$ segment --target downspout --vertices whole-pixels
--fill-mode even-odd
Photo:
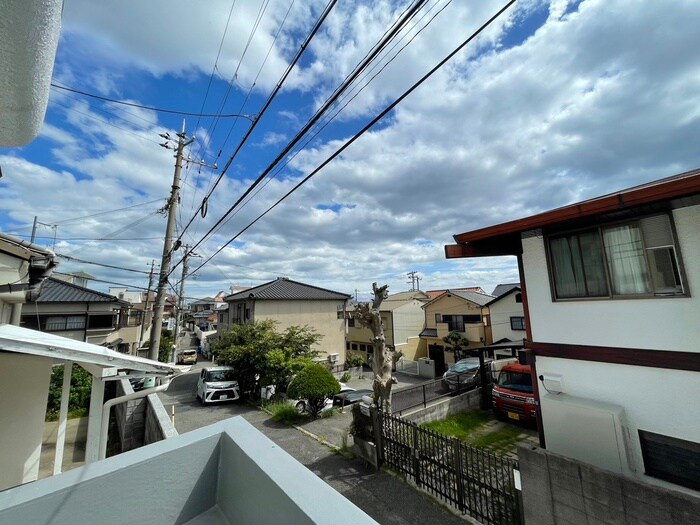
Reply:
[[[110,412],[111,406],[132,400],[142,398],[154,393],[164,391],[169,387],[169,382],[167,383],[156,387],[143,390],[112,399],[104,403],[103,407],[102,416],[100,439],[98,456],[98,460],[105,459],[106,453]]]
[[[12,307],[11,312],[10,324],[16,326],[20,326],[21,315],[22,309],[22,303],[13,303]]]

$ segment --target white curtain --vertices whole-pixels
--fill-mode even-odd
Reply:
[[[640,229],[635,225],[622,225],[616,227],[606,228],[603,233],[606,253],[611,276],[614,294],[624,295],[649,293],[649,278]]]

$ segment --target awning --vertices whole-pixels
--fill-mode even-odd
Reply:
[[[173,365],[113,351],[99,345],[78,341],[60,336],[7,324],[1,324],[0,329],[0,351],[12,352],[52,358],[53,359],[96,365],[105,368],[110,368],[120,370],[128,370],[166,375],[174,373],[180,369]]]

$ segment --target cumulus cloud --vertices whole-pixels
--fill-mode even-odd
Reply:
[[[367,133],[327,167],[239,237],[188,281],[188,296],[207,296],[232,284],[248,285],[283,276],[342,291],[366,293],[374,280],[388,282],[393,292],[406,289],[406,272],[418,270],[422,289],[480,285],[489,293],[497,283],[518,281],[514,259],[445,260],[443,248],[454,234],[527,215],[683,171],[700,164],[695,138],[700,130],[700,37],[693,22],[700,17],[700,4],[687,0],[670,6],[626,1],[524,2],[400,104],[379,126]],[[59,223],[57,249],[88,259],[142,269],[159,255],[165,218],[157,212],[169,190],[173,167],[172,152],[159,147],[157,133],[174,132],[157,112],[110,106],[107,114],[77,97],[53,94],[48,120],[36,145],[0,156],[5,176],[0,182],[6,229],[28,225],[36,213],[44,223]],[[169,79],[162,89],[173,88],[172,77],[207,80],[232,4],[212,1],[205,9],[184,3],[134,2],[116,11],[100,3],[78,1],[66,5],[64,47],[58,69],[66,83],[77,82],[86,63],[104,60],[100,70],[111,72],[90,82],[99,92],[128,93],[129,100],[152,104],[158,93],[144,92],[136,97],[126,84],[134,70]],[[216,173],[190,166],[184,175],[179,227],[195,216],[182,241],[194,245],[220,218],[299,126],[352,69],[402,11],[403,4],[385,2],[340,3],[249,146],[244,148],[209,200],[206,217],[196,212]],[[496,2],[452,3],[301,154],[284,159],[290,163],[196,250],[204,259],[193,259],[193,269],[228,242],[320,164],[371,117],[426,72],[500,6]],[[221,75],[228,79],[238,67],[241,98],[252,83],[290,4],[271,1],[242,62],[238,63],[262,3],[237,2],[222,52]],[[257,83],[264,94],[273,86],[323,5],[295,2]],[[214,159],[222,148],[221,163],[243,132],[200,124],[201,156]],[[159,203],[60,225],[62,219],[154,200]],[[121,236],[144,239],[128,243],[61,239],[105,237],[122,228]],[[90,274],[122,281],[134,276],[89,267]],[[90,41],[95,56],[79,59],[81,47]],[[66,262],[63,269],[87,269]],[[145,286],[145,276],[129,282]]]

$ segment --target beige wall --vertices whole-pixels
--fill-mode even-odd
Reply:
[[[0,353],[0,451],[0,490],[24,483],[37,480],[38,474],[42,439],[52,364],[52,360],[48,358],[9,353]]]
[[[426,341],[417,336],[408,338],[405,343],[399,344],[396,345],[396,350],[402,352],[405,360],[415,361],[422,357],[427,357],[427,345]]]
[[[521,292],[517,292],[510,294],[506,297],[490,305],[490,322],[492,333],[493,341],[498,341],[504,338],[508,338],[512,341],[523,339],[527,333],[523,330],[511,330],[510,317],[524,317],[523,303],[516,303],[515,296]]]
[[[339,353],[339,365],[345,361],[345,319],[338,319],[338,308],[343,306],[343,301],[283,300],[259,300],[255,302],[254,321],[259,321],[269,319],[277,322],[278,330],[284,330],[292,326],[299,326],[308,325],[318,332],[322,337],[316,347],[324,358],[331,353]]]

